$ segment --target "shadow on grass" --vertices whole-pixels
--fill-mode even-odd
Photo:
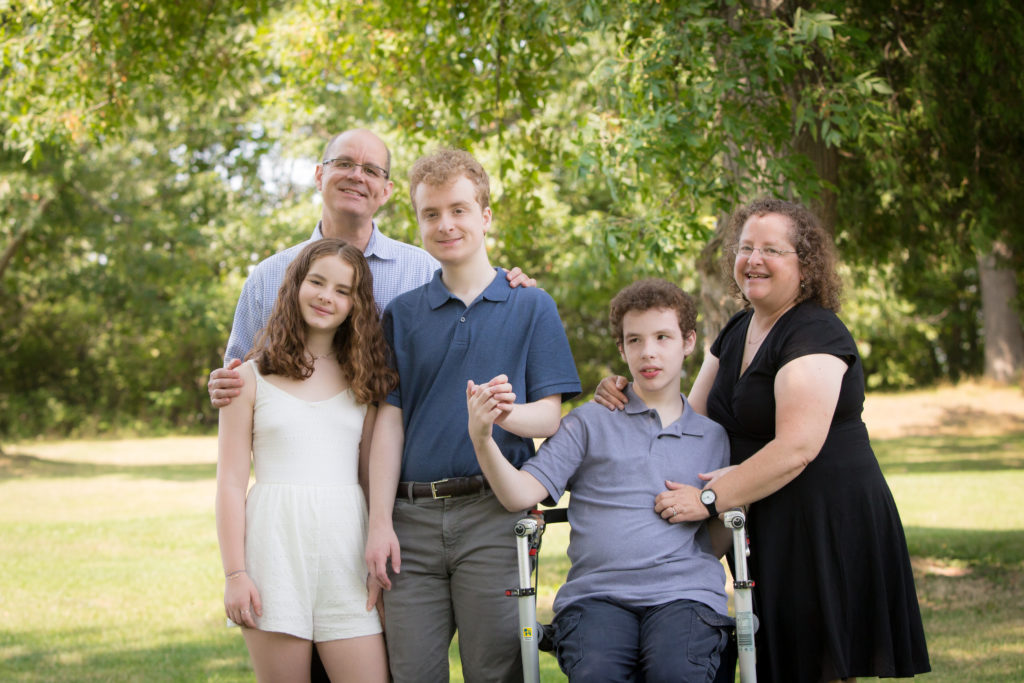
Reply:
[[[907,526],[905,530],[909,552],[912,556],[961,561],[972,565],[1024,569],[1024,530],[989,530],[923,527]]]
[[[970,429],[978,425],[993,425],[1004,431],[1015,431],[1024,432],[1024,416],[1013,413],[998,413],[961,406],[943,408],[939,424],[946,428],[961,429]]]
[[[140,479],[160,479],[174,481],[194,481],[214,478],[216,473],[216,463],[183,464],[141,465],[106,464],[83,462],[74,462],[46,459],[31,455],[17,454],[0,454],[0,481],[8,479],[95,477],[113,475],[123,475]]]
[[[130,644],[96,642],[101,636],[93,629],[56,629],[44,631],[0,631],[0,660],[4,673],[4,680],[35,681],[252,681],[253,676],[246,648],[241,638],[220,637],[157,645],[153,647],[134,647]],[[154,633],[154,640],[161,640],[164,636]]]
[[[1008,470],[1024,469],[1024,430],[996,436],[965,436],[945,435],[919,436],[873,440],[872,445],[885,474]]]

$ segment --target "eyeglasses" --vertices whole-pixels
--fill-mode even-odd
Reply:
[[[358,166],[369,177],[377,179],[389,179],[389,172],[384,169],[372,164],[361,164],[346,158],[333,158],[320,162],[325,166],[332,166],[340,170],[351,170]]]
[[[749,245],[735,245],[729,249],[735,256],[747,258],[751,257],[755,251],[759,251],[763,259],[775,259],[791,253],[798,253],[794,250],[782,250],[771,247],[753,247]]]

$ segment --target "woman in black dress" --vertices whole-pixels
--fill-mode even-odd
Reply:
[[[696,521],[733,507],[749,504],[750,573],[754,581],[754,609],[761,623],[756,636],[759,683],[814,683],[865,676],[905,677],[931,670],[906,543],[897,509],[870,445],[861,415],[864,396],[863,368],[853,339],[838,317],[840,287],[833,241],[814,215],[799,205],[766,198],[741,209],[732,218],[733,277],[746,309],[732,318],[712,345],[688,398],[693,408],[722,424],[730,435],[732,467],[707,475],[705,490],[676,485],[658,496],[654,510],[672,523]],[[607,380],[599,402],[610,405]]]
[[[731,274],[747,308],[729,321],[712,346],[689,397],[693,406],[724,426],[730,434],[733,467],[708,480],[719,511],[749,503],[750,571],[756,582],[753,599],[762,626],[757,635],[759,681],[814,682],[865,676],[913,676],[930,668],[907,548],[898,512],[871,447],[861,415],[864,396],[863,369],[853,338],[838,317],[840,287],[833,241],[812,213],[798,205],[767,198],[743,208],[732,219],[735,260]],[[675,522],[709,516],[696,491],[689,491],[689,508],[669,494],[657,503],[680,514]]]

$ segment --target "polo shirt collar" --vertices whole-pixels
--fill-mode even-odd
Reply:
[[[495,276],[478,298],[496,302],[506,301],[509,297],[511,292],[504,269],[495,267]],[[438,269],[431,280],[427,285],[427,301],[431,308],[436,310],[442,306],[450,299],[458,299],[447,289],[442,280],[442,270]]]
[[[676,436],[703,436],[705,432],[705,422],[690,406],[684,394],[680,394],[683,401],[683,411],[679,419],[667,426],[663,427],[663,431]],[[645,414],[651,410],[634,391],[632,381],[627,386],[625,391],[628,401],[623,412],[630,415]]]

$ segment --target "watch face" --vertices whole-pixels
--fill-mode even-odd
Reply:
[[[714,491],[709,489],[706,489],[701,492],[700,497],[701,502],[705,504],[710,504],[716,502],[716,495]]]

